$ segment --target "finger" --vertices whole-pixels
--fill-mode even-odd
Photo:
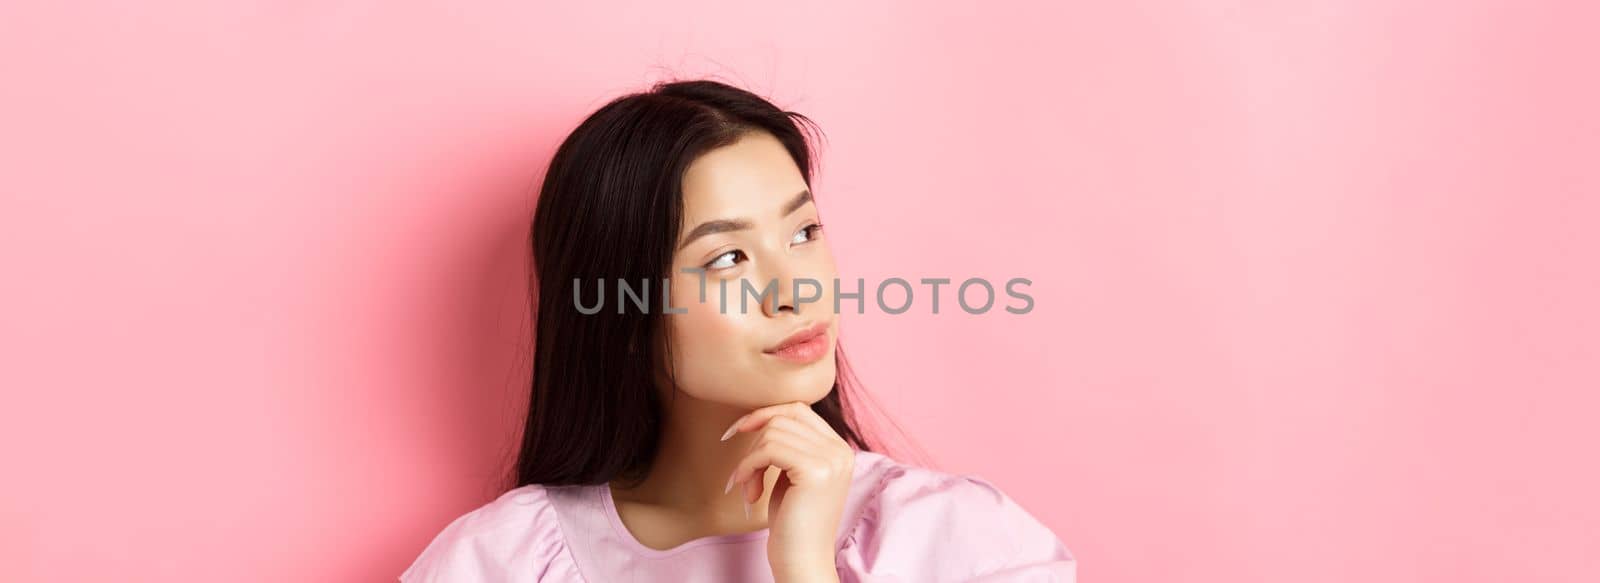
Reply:
[[[742,484],[747,481],[757,481],[764,476],[766,466],[754,467],[747,466],[743,462],[748,461],[753,453],[772,442],[779,442],[797,451],[805,452],[819,448],[816,444],[808,440],[792,429],[782,428],[764,427],[746,450],[744,455],[731,474],[725,487],[725,492],[731,489],[734,484]]]
[[[807,424],[821,434],[838,438],[836,431],[812,409],[810,405],[803,402],[798,401],[778,405],[775,415],[786,415]]]
[[[767,440],[758,446],[739,463],[732,477],[736,481],[748,479],[763,475],[767,466],[777,466],[795,482],[806,482],[819,471],[828,471],[832,466],[816,456],[788,442],[777,440]]]
[[[822,458],[840,461],[844,458],[853,458],[853,450],[849,444],[832,433],[822,434],[807,424],[788,415],[779,415],[771,418],[761,430],[761,435],[766,435],[769,431],[790,434],[801,440],[808,451]],[[760,442],[760,437],[753,441]]]
[[[775,416],[763,426],[744,452],[747,455],[765,440],[775,439],[782,440],[804,452],[825,452],[829,446],[825,439],[799,421],[791,420],[785,416]],[[762,487],[767,468],[759,468],[755,476],[732,478],[735,484],[741,485],[741,492],[746,494],[747,500],[760,500],[762,496]],[[749,497],[750,484],[758,484],[754,498]]]
[[[745,481],[742,489],[743,499],[747,504],[752,503],[759,500],[763,493],[765,487],[765,483],[764,479],[749,479]],[[763,471],[756,475],[764,477],[765,472],[763,468]]]
[[[829,436],[820,434],[810,425],[786,415],[781,415],[770,418],[762,428],[762,433],[771,432],[792,435],[814,448],[824,448],[830,446]]]
[[[724,442],[734,434],[759,428],[774,416],[786,415],[807,424],[818,432],[838,440],[843,441],[832,427],[803,402],[796,401],[758,408],[736,420],[725,432],[721,438]]]
[[[786,474],[780,474],[773,486],[771,495],[769,499],[769,508],[776,508],[780,507],[785,496],[792,484]]]

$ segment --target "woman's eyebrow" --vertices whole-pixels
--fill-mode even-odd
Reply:
[[[748,219],[718,219],[702,222],[691,230],[679,247],[679,251],[700,237],[717,233],[742,230],[751,228],[752,224]],[[781,216],[788,216],[812,200],[812,193],[807,189],[801,191],[786,204]]]

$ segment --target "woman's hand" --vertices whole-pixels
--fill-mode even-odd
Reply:
[[[757,409],[736,421],[724,436],[724,441],[736,432],[757,431],[755,438],[729,479],[729,488],[739,486],[746,502],[758,502],[763,492],[766,469],[774,465],[782,470],[770,497],[768,513],[770,531],[767,546],[768,557],[777,581],[837,581],[834,559],[836,533],[852,479],[855,455],[853,448],[805,403],[796,401]]]

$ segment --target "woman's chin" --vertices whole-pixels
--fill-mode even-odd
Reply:
[[[808,403],[814,403],[826,397],[832,389],[836,378],[834,368],[819,362],[813,369],[777,374],[770,386],[774,387],[774,403],[801,401]]]

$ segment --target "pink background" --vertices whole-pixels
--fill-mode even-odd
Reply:
[[[519,412],[520,269],[533,184],[558,139],[604,100],[668,76],[719,75],[815,118],[829,135],[817,194],[846,277],[1031,277],[1031,315],[943,313],[851,316],[844,335],[865,384],[942,469],[990,478],[1054,529],[1079,558],[1084,581],[1599,581],[1600,241],[1600,14],[1590,2],[1099,2],[930,6],[926,3],[585,3],[197,2],[0,4],[0,458],[0,577],[9,581],[391,581],[448,520],[487,500]]]

